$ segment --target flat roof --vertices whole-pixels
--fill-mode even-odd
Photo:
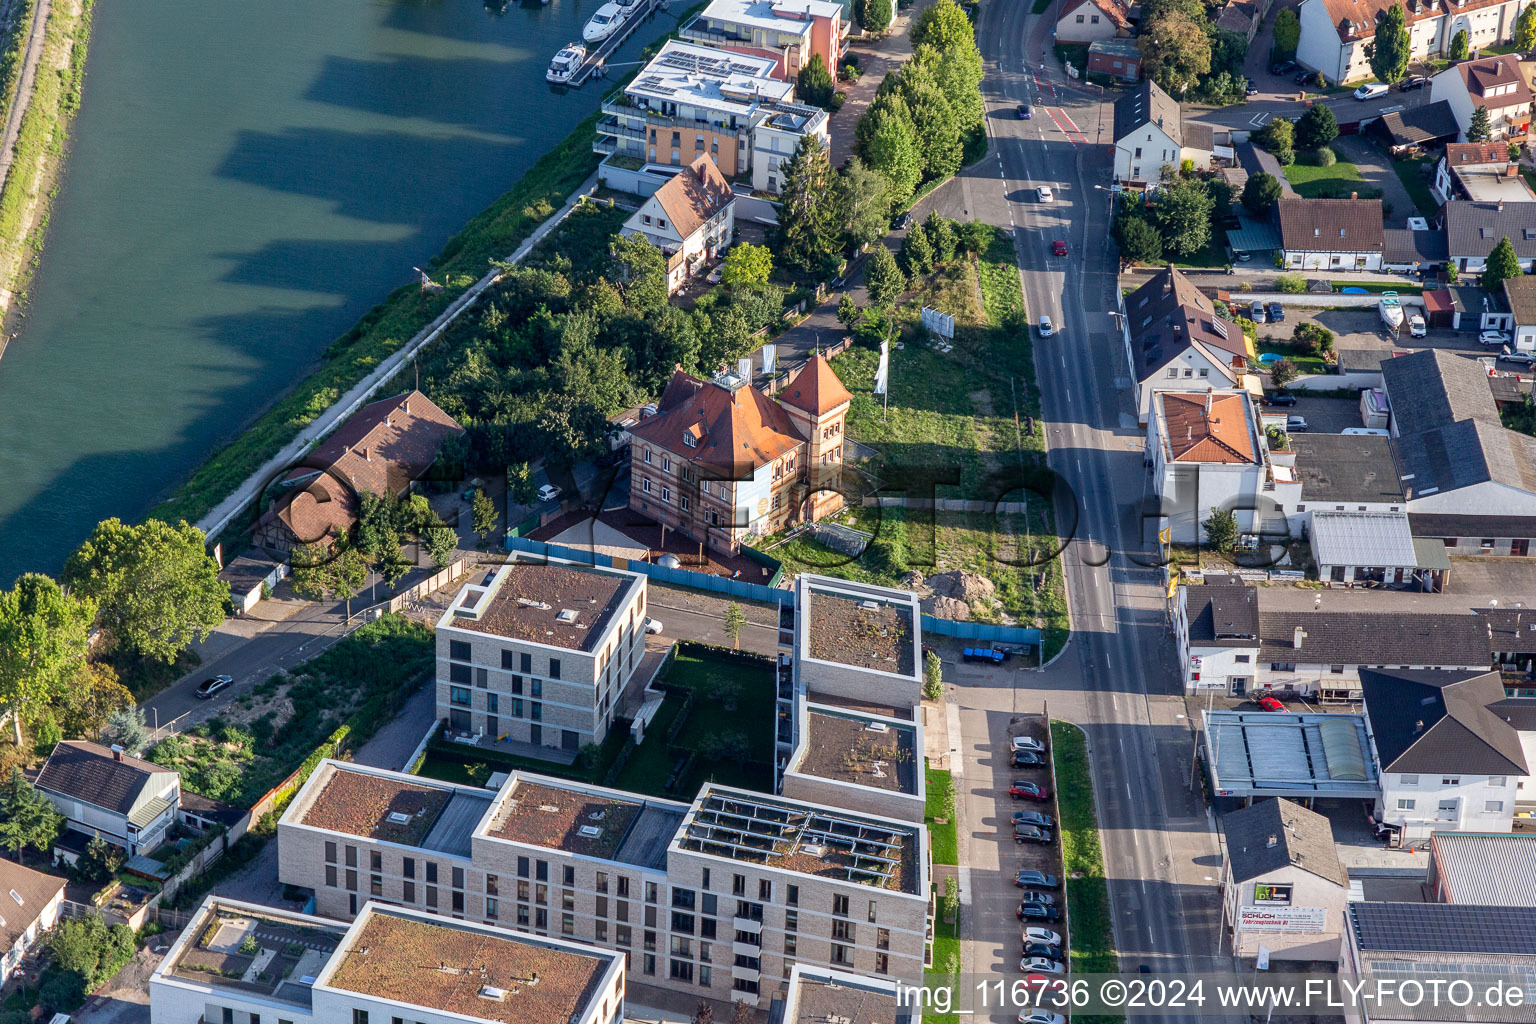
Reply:
[[[797,964],[792,977],[783,1024],[826,1024],[837,1021],[847,1021],[853,1024],[907,1024],[915,1019],[910,1003],[904,1006],[891,983],[839,973],[820,974],[813,969]]]
[[[831,18],[842,13],[842,5],[823,0],[790,0],[786,2],[774,2],[770,0],[713,0],[699,17],[723,22],[789,34],[807,35],[813,24],[806,15]]]
[[[1521,203],[1536,202],[1536,196],[1519,173],[1511,176],[1505,173],[1503,167],[1481,166],[1477,167],[1452,167],[1452,174],[1472,201],[1493,203],[1500,202]]]
[[[1376,435],[1302,433],[1290,435],[1292,450],[1296,455],[1296,469],[1302,483],[1302,502],[1375,503],[1399,504],[1405,501],[1393,454],[1393,438]]]
[[[775,81],[772,76],[777,67],[775,60],[746,53],[670,40],[623,90],[630,97],[675,102],[729,113],[748,114],[766,101],[789,101],[793,99],[793,83]]]
[[[155,971],[158,975],[248,996],[274,1000],[307,1009],[313,1006],[313,984],[345,936],[347,926],[306,915],[283,913],[210,897],[185,931],[174,950]],[[257,941],[256,953],[241,952],[248,938]],[[249,970],[259,958],[266,961],[265,969]]]
[[[798,757],[790,770],[796,773],[915,796],[918,791],[916,728],[912,724],[889,722],[870,716],[827,708],[807,707],[806,727]]]
[[[1523,833],[1432,832],[1430,846],[1430,857],[1448,903],[1499,906],[1536,907],[1536,835]]]
[[[306,826],[466,857],[470,856],[470,835],[494,798],[492,792],[424,781],[402,773],[365,769],[336,762],[323,762],[316,787],[300,811],[297,822]]]
[[[806,874],[916,895],[920,877],[920,827],[742,790],[707,785],[690,809],[676,841],[679,849]]]
[[[910,595],[901,596],[902,592],[880,593],[884,588],[864,588],[848,590],[810,582],[805,589],[807,607],[801,609],[807,634],[807,653],[814,659],[911,677],[915,677],[918,670],[915,638],[914,605]]]
[[[560,780],[516,774],[503,790],[502,801],[484,833],[490,837],[660,870],[665,867],[665,852],[685,815],[682,806],[650,801],[641,796],[596,788],[562,785]]]
[[[517,562],[506,564],[477,583],[465,584],[438,624],[494,636],[585,652],[592,650],[605,632],[613,615],[628,601],[641,584],[638,576],[616,570],[568,564]]]
[[[428,920],[369,905],[333,962],[334,966],[324,983],[327,987],[479,1019],[519,1024],[569,1024],[583,1015],[618,954],[595,949],[580,953],[574,945],[557,944],[529,935],[438,918]]]
[[[1365,717],[1361,714],[1332,714],[1229,711],[1203,711],[1204,741],[1214,791],[1221,796],[1346,797],[1371,798],[1378,794],[1378,772],[1369,750]]]

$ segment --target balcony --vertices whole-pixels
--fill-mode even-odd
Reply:
[[[628,126],[618,119],[613,119],[600,121],[597,126],[598,134],[632,139],[644,142],[647,136],[646,131]]]
[[[617,140],[609,136],[600,135],[594,140],[592,148],[595,153],[606,155],[614,154],[618,148]]]
[[[763,926],[760,912],[755,918],[746,916],[738,915],[734,917],[733,924],[736,929],[748,933],[760,934]]]

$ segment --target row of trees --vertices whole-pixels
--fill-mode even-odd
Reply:
[[[880,244],[871,254],[865,269],[866,286],[870,304],[878,310],[887,310],[895,305],[913,282],[951,264],[960,256],[977,254],[985,248],[991,229],[977,221],[961,223],[945,219],[932,210],[927,219],[910,230],[898,253],[893,255],[888,247]],[[839,304],[838,319],[851,329],[861,319],[859,310],[845,293]]]
[[[1144,4],[1140,38],[1143,71],[1159,86],[1176,97],[1219,103],[1242,102],[1247,84],[1242,68],[1249,44],[1242,35],[1218,29],[1212,19],[1212,7],[1200,0],[1149,0]]]
[[[1225,217],[1234,197],[1232,188],[1219,178],[1201,175],[1188,169],[1178,172],[1164,167],[1164,174],[1152,200],[1132,192],[1123,193],[1117,208],[1113,234],[1124,258],[1135,262],[1156,263],[1168,256],[1185,258],[1201,251],[1211,242],[1215,222]]]
[[[1320,104],[1307,109],[1296,122],[1280,117],[1275,117],[1255,135],[1255,141],[1274,155],[1280,165],[1287,166],[1295,162],[1297,148],[1318,154],[1339,136],[1339,130],[1336,116],[1331,108]]]

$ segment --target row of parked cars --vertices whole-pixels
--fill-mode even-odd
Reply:
[[[1061,920],[1063,880],[1051,872],[1031,867],[1020,867],[1016,872],[1014,883],[1023,892],[1015,915],[1023,924],[1021,936],[1020,967],[1031,981],[1042,982],[1065,973],[1065,954],[1061,935],[1050,926]],[[1010,820],[1015,843],[1052,846],[1056,843],[1056,819],[1044,810],[1021,810],[1012,812]],[[1045,771],[1049,768],[1048,749],[1042,741],[1029,736],[1012,736],[1009,742],[1009,766],[1014,771]],[[1052,791],[1046,778],[1033,779],[1014,776],[1010,781],[1009,794],[1012,799],[1046,802],[1051,799]],[[1040,1010],[1025,1010],[1018,1015],[1019,1024],[1064,1024],[1063,1016]]]

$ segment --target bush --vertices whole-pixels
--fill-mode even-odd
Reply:
[[[1306,292],[1307,286],[1307,280],[1299,274],[1286,273],[1276,277],[1276,286],[1279,291],[1286,294],[1302,294]]]
[[[45,975],[40,986],[38,997],[43,1006],[53,1013],[71,1013],[84,1004],[87,990],[84,979],[76,972],[50,970]]]
[[[1277,151],[1273,154],[1278,162],[1283,166],[1289,166],[1295,162],[1295,154],[1293,150],[1289,149],[1283,149]]]
[[[1334,165],[1337,161],[1336,155],[1330,147],[1326,146],[1316,148],[1313,153],[1313,161],[1317,166],[1324,167],[1329,167]]]

